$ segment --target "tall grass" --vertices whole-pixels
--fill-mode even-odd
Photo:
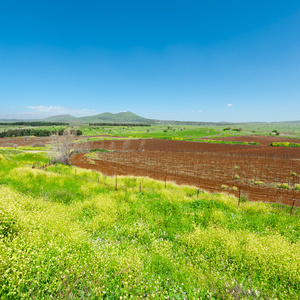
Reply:
[[[151,299],[298,299],[300,287],[300,241],[299,209],[290,217],[289,209],[283,206],[249,202],[242,203],[238,209],[236,198],[220,194],[200,193],[198,198],[194,187],[179,187],[170,183],[164,189],[164,183],[144,178],[118,177],[118,191],[114,190],[115,179],[103,176],[95,172],[78,169],[72,167],[57,164],[45,170],[32,169],[29,164],[34,160],[47,160],[43,153],[33,154],[0,150],[2,154],[0,158],[0,291],[1,299],[117,299]],[[139,194],[139,182],[143,190]]]

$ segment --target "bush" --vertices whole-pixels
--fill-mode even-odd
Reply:
[[[272,133],[275,133],[277,135],[281,134],[276,130],[272,130]]]
[[[280,188],[285,189],[289,189],[289,187],[288,183],[280,183],[282,184],[277,184],[277,187]]]
[[[273,142],[269,144],[269,146],[276,147],[300,147],[300,143],[296,143],[284,142]]]
[[[240,198],[240,202],[247,202],[247,196],[245,195],[241,195]]]
[[[36,142],[32,144],[31,147],[45,147],[45,143],[40,142]]]
[[[91,152],[110,152],[110,150],[104,149],[94,148],[89,150]]]
[[[294,190],[300,191],[300,184],[295,184],[294,186]]]

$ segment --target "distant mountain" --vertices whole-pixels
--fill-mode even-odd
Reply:
[[[75,117],[71,115],[56,115],[45,119],[42,121],[53,122],[57,122],[80,123],[87,123],[85,124],[92,123],[133,123],[154,124],[156,120],[147,119],[137,115],[131,112],[122,112],[114,114],[112,113],[106,112],[104,113],[93,116],[79,117]]]
[[[147,119],[137,115],[131,112],[122,112],[114,114],[108,112],[100,114],[93,116],[77,118],[77,121],[79,121],[82,123],[135,123],[154,124],[156,120]]]
[[[64,122],[82,124],[87,123],[85,124],[92,123],[134,123],[151,124],[155,124],[156,120],[147,119],[128,111],[129,112],[122,112],[114,114],[107,112],[93,116],[79,117],[75,117],[69,114],[65,115],[56,115],[43,119],[35,119],[34,121],[57,122]],[[31,120],[12,119],[8,120],[9,119],[3,119],[2,122],[9,122],[26,121],[30,122]]]
[[[43,121],[50,122],[62,122],[77,121],[78,118],[75,117],[71,115],[54,115],[56,116],[52,116],[45,119],[43,119]]]
[[[263,124],[261,125],[270,124],[287,124],[300,125],[300,121],[293,121],[271,122],[225,122],[227,121],[219,122],[179,121],[173,120],[157,120],[144,118],[129,111],[127,112],[122,112],[114,114],[107,112],[92,116],[80,117],[75,117],[69,114],[65,115],[56,115],[43,119],[0,119],[0,122],[30,122],[34,121],[57,122],[64,122],[72,124],[78,124],[101,123],[127,123],[150,124],[173,125],[195,125],[199,126],[216,125],[226,126],[230,125],[257,124]]]

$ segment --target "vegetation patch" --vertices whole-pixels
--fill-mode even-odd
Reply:
[[[93,149],[88,150],[91,152],[99,152],[103,153],[110,152],[110,150],[106,149],[93,148]]]
[[[162,299],[172,298],[177,299],[297,299],[300,287],[300,246],[299,209],[295,208],[291,216],[289,207],[264,203],[244,202],[238,207],[238,198],[221,194],[199,193],[196,188],[185,186],[179,187],[169,182],[166,189],[164,183],[144,178],[118,177],[118,190],[114,189],[116,177],[107,177],[95,172],[60,164],[56,164],[45,169],[32,169],[30,165],[33,161],[40,163],[49,160],[45,153],[23,153],[17,150],[0,148],[0,294],[3,299],[139,299],[143,298]]]
[[[269,146],[276,147],[300,147],[300,143],[283,142],[282,142],[273,142],[269,144]]]

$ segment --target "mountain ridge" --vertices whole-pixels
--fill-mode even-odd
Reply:
[[[108,123],[112,124],[117,123],[122,123],[155,124],[159,124],[166,125],[164,124],[175,125],[226,125],[249,124],[253,123],[260,124],[270,124],[287,123],[300,124],[300,120],[291,121],[269,122],[225,122],[227,121],[218,122],[189,121],[164,120],[150,119],[142,117],[130,111],[125,112],[114,113],[106,112],[102,113],[92,116],[76,117],[69,114],[60,115],[56,115],[41,119],[0,119],[0,122],[6,122],[10,123],[15,122],[30,122],[34,121],[47,122],[62,122],[74,124],[104,123]]]

